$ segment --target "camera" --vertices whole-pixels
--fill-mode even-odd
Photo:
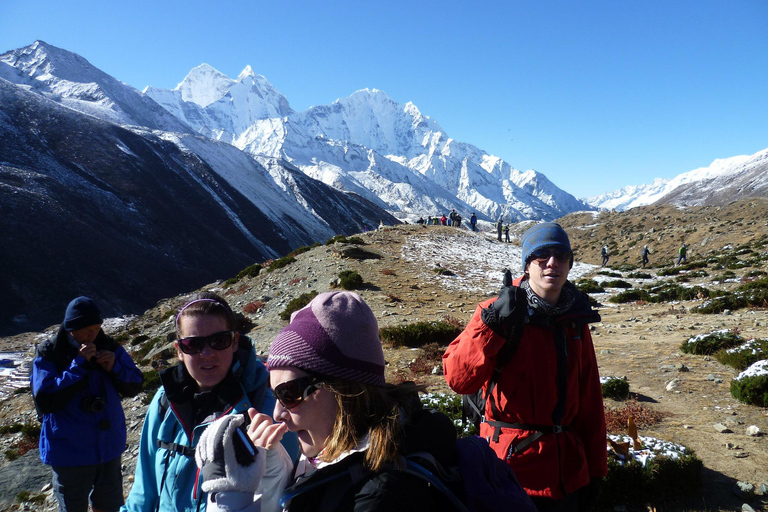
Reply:
[[[88,397],[84,398],[81,404],[81,410],[84,412],[88,412],[97,413],[103,411],[105,407],[105,403],[104,399],[98,396],[93,397]]]

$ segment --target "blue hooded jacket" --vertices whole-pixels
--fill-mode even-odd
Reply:
[[[100,464],[110,461],[120,456],[126,447],[126,432],[125,419],[120,396],[134,396],[141,391],[143,376],[123,347],[100,331],[95,341],[97,350],[112,350],[115,354],[115,362],[111,372],[106,372],[100,367],[87,361],[78,353],[80,346],[62,326],[56,336],[38,345],[32,367],[31,385],[36,407],[42,423],[39,445],[41,459],[45,464],[64,467]]]
[[[197,393],[197,386],[182,363],[160,372],[162,386],[157,392],[148,408],[142,431],[135,477],[132,489],[121,512],[180,511],[202,511],[206,510],[207,494],[200,489],[202,482],[194,457],[195,449],[203,432],[213,421],[227,414],[245,414],[250,406],[271,416],[276,401],[268,387],[268,373],[262,362],[256,357],[249,339],[242,335],[233,362],[232,371],[211,391]],[[298,445],[294,434],[284,444],[294,459],[298,452]]]

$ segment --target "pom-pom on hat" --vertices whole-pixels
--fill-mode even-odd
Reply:
[[[537,250],[550,248],[564,252],[572,252],[568,235],[565,231],[559,224],[552,222],[545,222],[534,225],[525,232],[522,237],[522,259],[523,269],[525,269],[531,255]],[[573,257],[570,262],[572,267],[573,261]]]
[[[95,325],[104,323],[103,321],[100,310],[93,300],[83,295],[72,300],[67,307],[63,324],[64,329],[69,332]]]
[[[269,370],[282,367],[297,367],[309,373],[381,386],[385,385],[384,373],[385,361],[378,333],[378,325],[373,313],[366,303],[355,293],[342,291],[321,293],[305,307],[292,315],[290,324],[279,333],[272,343],[266,365]]]

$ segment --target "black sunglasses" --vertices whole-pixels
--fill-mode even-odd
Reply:
[[[177,341],[180,350],[187,355],[192,355],[197,354],[202,351],[206,343],[214,350],[223,350],[230,347],[234,339],[234,331],[222,331],[206,336],[196,336],[181,338]]]
[[[534,261],[537,263],[541,263],[547,261],[553,256],[558,263],[563,264],[570,262],[572,256],[572,252],[566,251],[555,251],[551,249],[541,249],[543,250],[538,250],[532,253],[530,257],[530,261]]]
[[[274,388],[273,393],[277,399],[285,409],[291,409],[297,406],[318,389],[322,386],[323,382],[320,378],[313,376],[305,376],[293,380],[282,383]]]

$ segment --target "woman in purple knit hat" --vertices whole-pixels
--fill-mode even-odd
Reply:
[[[412,384],[386,385],[384,375],[385,362],[375,317],[370,309],[357,294],[349,292],[328,292],[319,295],[307,306],[293,315],[290,324],[273,340],[267,362],[271,386],[278,401],[272,418],[252,410],[248,435],[257,447],[254,460],[258,461],[262,449],[282,449],[278,441],[288,431],[298,434],[301,455],[294,469],[293,484],[286,488],[281,504],[286,511],[414,511],[425,512],[451,509],[444,495],[433,490],[426,481],[414,477],[403,471],[403,456],[416,451],[431,453],[438,461],[449,464],[457,432],[446,416],[422,409],[416,392],[421,388]],[[203,474],[207,475],[204,490],[211,480],[219,484],[215,507],[221,510],[258,510],[258,497],[254,498],[253,491],[258,483],[237,477],[237,471],[225,465],[216,451],[223,442],[225,451],[240,452],[240,460],[252,460],[240,439],[228,446],[227,425],[211,431],[213,442],[201,443],[197,456]]]

